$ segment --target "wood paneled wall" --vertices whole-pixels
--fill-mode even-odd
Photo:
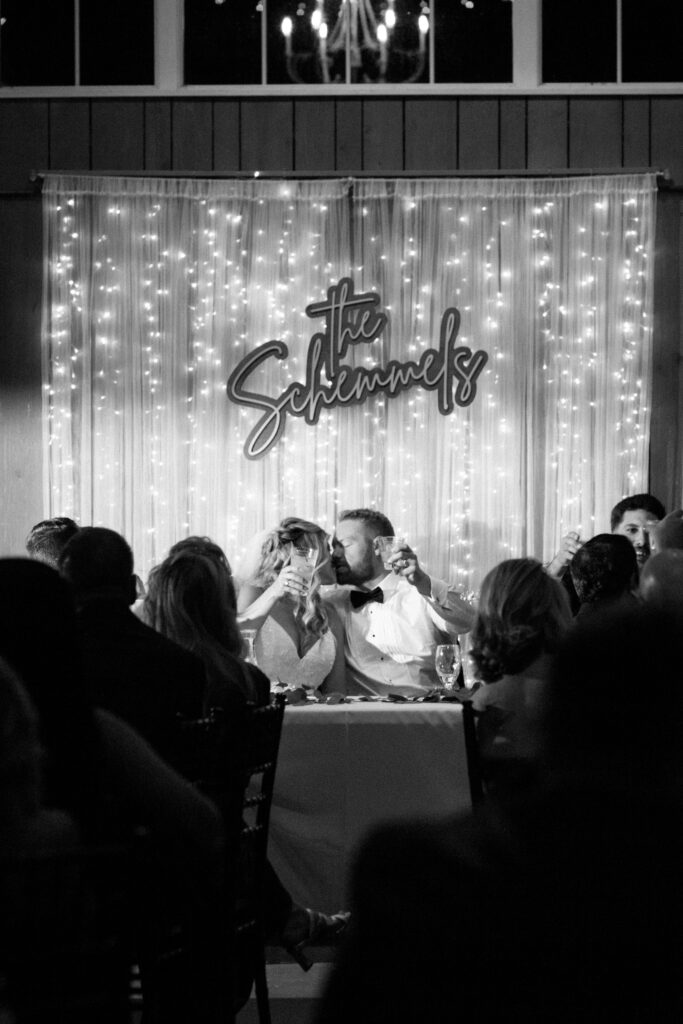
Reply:
[[[0,554],[20,553],[28,527],[42,516],[40,309],[42,270],[40,201],[30,182],[31,170],[217,173],[375,174],[571,170],[609,170],[651,167],[668,171],[676,183],[683,187],[683,96],[518,97],[449,97],[310,99],[257,98],[139,99],[0,99],[0,478],[4,484],[0,507]],[[651,438],[651,488],[669,505],[681,503],[683,440],[681,366],[681,198],[676,194],[660,198],[657,251],[653,416]]]
[[[29,189],[29,170],[102,170],[216,173],[253,172],[276,173],[426,173],[527,170],[531,171],[639,168],[668,169],[675,181],[683,186],[683,96],[633,97],[472,98],[282,99],[153,99],[0,100],[0,192]]]

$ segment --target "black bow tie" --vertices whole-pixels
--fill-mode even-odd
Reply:
[[[376,587],[373,591],[368,591],[354,590],[350,592],[350,600],[353,608],[357,609],[369,602],[374,602],[383,603],[384,595],[381,587]]]

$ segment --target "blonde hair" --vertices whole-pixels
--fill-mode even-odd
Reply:
[[[287,517],[280,522],[279,526],[268,534],[261,547],[261,557],[251,581],[254,585],[264,588],[272,584],[284,567],[289,563],[292,551],[306,547],[317,548],[325,556],[317,567],[311,580],[311,585],[305,600],[300,601],[295,612],[295,617],[302,627],[304,634],[319,639],[329,628],[327,615],[319,594],[320,584],[319,570],[329,559],[329,549],[327,536],[321,527],[309,521],[295,517]]]

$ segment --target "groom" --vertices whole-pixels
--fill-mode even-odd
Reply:
[[[395,535],[392,524],[382,513],[368,509],[353,509],[341,513],[332,544],[332,563],[338,582],[345,587],[328,595],[344,624],[347,690],[349,694],[418,696],[439,684],[434,668],[434,655],[437,644],[455,642],[458,634],[470,631],[474,617],[472,606],[444,582],[429,577],[420,567],[415,553],[405,544],[391,556],[392,569],[386,570],[376,537]]]

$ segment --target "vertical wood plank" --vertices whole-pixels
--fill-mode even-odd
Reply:
[[[622,126],[622,107],[620,98],[577,98],[569,100],[569,167],[573,169],[614,169],[621,166]]]
[[[172,107],[172,133],[171,142],[172,166],[174,170],[185,172],[203,171],[208,173],[212,170],[213,158],[213,143],[212,104],[210,99],[174,101]]]
[[[378,100],[364,100],[363,127],[363,170],[381,173],[390,173],[403,170],[403,104],[401,100]]]
[[[34,189],[30,179],[30,171],[48,168],[49,141],[48,136],[48,101],[0,100],[0,142],[2,146],[0,160],[0,191],[23,191],[30,192]]]
[[[499,165],[499,134],[498,101],[494,99],[461,99],[459,111],[459,169],[467,171],[497,169]]]
[[[0,556],[25,555],[24,538],[32,525],[43,518],[42,482],[41,309],[42,274],[42,221],[40,196],[27,195],[18,197],[0,196],[0,340],[0,472],[5,500],[0,507]]]
[[[363,131],[363,104],[361,100],[339,100],[335,102],[336,125],[336,170],[348,173],[354,173],[362,169]]]
[[[633,98],[625,97],[623,101],[624,105],[623,124],[623,167],[643,168],[650,166],[649,119],[649,100],[642,98]]]
[[[172,168],[171,155],[171,103],[167,99],[158,101],[146,101],[145,106],[144,145],[144,166],[146,170],[167,171]]]
[[[528,155],[528,168],[532,170],[564,169],[568,168],[567,138],[567,100],[563,98],[543,99],[528,99],[528,117],[527,121],[528,141],[527,149]]]
[[[88,100],[67,100],[50,102],[50,170],[87,170],[90,166],[90,105]]]
[[[294,105],[294,140],[295,144],[294,169],[298,172],[320,172],[335,171],[335,112],[333,100],[310,101],[306,100],[297,100]]]
[[[445,99],[422,99],[406,100],[405,109],[405,170],[417,172],[435,172],[456,170],[458,165],[458,102],[456,98]]]
[[[522,170],[526,168],[527,133],[526,114],[526,101],[522,99],[503,99],[500,104],[500,167],[504,170]]]
[[[661,191],[657,199],[657,218],[655,248],[652,388],[650,434],[650,488],[663,502],[668,509],[679,508],[681,504],[681,450],[682,446],[681,383],[680,371],[682,342],[680,324],[681,278],[681,219],[683,208],[680,194]]]
[[[240,170],[240,140],[239,135],[240,113],[239,102],[235,100],[215,100],[214,105],[214,170],[225,173]]]
[[[245,101],[242,105],[241,136],[242,169],[248,171],[284,172],[293,170],[294,150],[293,127],[293,106],[291,101],[269,99],[261,101]]]
[[[144,165],[143,101],[115,100],[93,100],[91,110],[92,140],[92,169],[134,171],[142,169]]]
[[[650,162],[653,167],[668,170],[677,186],[683,186],[683,97],[653,97],[651,101],[651,157]]]

